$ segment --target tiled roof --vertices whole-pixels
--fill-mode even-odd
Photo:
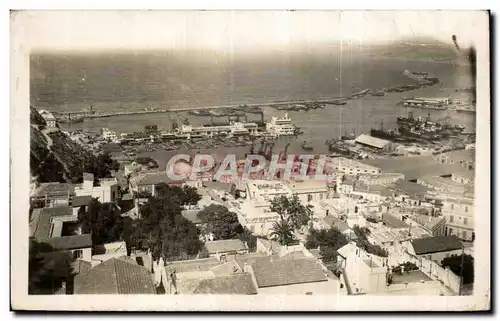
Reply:
[[[237,262],[233,260],[229,262],[212,267],[210,270],[216,276],[220,276],[229,275],[238,272],[242,272]]]
[[[77,207],[86,206],[92,201],[92,197],[89,195],[85,196],[76,196],[72,198],[71,205],[73,207]]]
[[[324,271],[315,259],[287,260],[270,260],[266,258],[258,259],[252,265],[256,280],[259,288],[264,287],[278,286],[325,281],[327,281]]]
[[[31,234],[37,239],[45,239],[50,237],[51,227],[51,217],[72,215],[72,207],[62,206],[60,207],[44,208],[39,212],[33,213],[32,221]]]
[[[409,226],[401,220],[389,213],[383,213],[382,215],[382,219],[384,223],[392,227],[397,228],[408,228]]]
[[[175,181],[171,180],[168,174],[164,172],[158,172],[154,173],[148,173],[138,176],[135,180],[137,186],[150,185],[166,184],[173,185],[173,184],[180,185],[185,183],[185,181]]]
[[[167,268],[174,269],[178,273],[190,272],[197,271],[208,271],[213,267],[221,264],[221,262],[215,258],[208,258],[204,259],[189,260],[181,261],[176,261],[167,263]]]
[[[194,290],[191,294],[219,294],[246,295],[250,295],[257,294],[257,290],[253,282],[250,274],[246,273],[239,273],[234,275],[224,276],[220,276],[213,278],[203,279]]]
[[[91,234],[83,234],[81,235],[75,235],[58,237],[48,238],[40,241],[48,244],[56,250],[68,250],[77,249],[88,248],[92,247],[92,241]]]
[[[412,240],[412,245],[416,254],[419,255],[432,253],[443,252],[447,251],[458,250],[462,248],[462,244],[456,235],[449,235],[447,236],[443,236],[431,237],[416,239]]]
[[[73,185],[68,183],[42,183],[34,192],[32,196],[36,197],[55,196],[63,195],[64,196],[69,195],[73,195],[75,194]]]
[[[328,216],[323,219],[323,220],[325,223],[331,227],[333,227],[337,228],[340,232],[344,232],[350,230],[350,229],[349,225],[338,218],[330,216]]]
[[[247,248],[243,242],[241,240],[237,239],[233,239],[229,240],[221,240],[205,242],[205,246],[207,249],[209,254],[222,253],[232,252],[235,251],[246,250]]]
[[[131,263],[119,258],[112,258],[92,268],[87,274],[81,275],[77,275],[75,279],[84,278],[75,283],[75,294],[156,294],[156,291],[151,273],[144,267]]]

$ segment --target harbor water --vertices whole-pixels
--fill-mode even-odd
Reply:
[[[461,113],[453,111],[429,110],[397,106],[401,99],[409,97],[449,97],[467,102],[471,97],[454,89],[472,86],[468,67],[448,63],[422,62],[400,60],[351,57],[340,59],[329,57],[312,57],[306,61],[281,60],[269,61],[236,61],[220,65],[204,61],[194,63],[177,58],[171,61],[165,57],[155,56],[144,61],[131,57],[110,58],[106,56],[76,57],[62,57],[61,68],[54,68],[54,60],[57,56],[32,57],[31,84],[31,103],[35,106],[58,112],[78,112],[91,106],[96,112],[142,110],[149,108],[167,109],[171,108],[269,102],[280,100],[313,99],[347,96],[366,88],[374,90],[397,85],[415,83],[403,74],[404,70],[429,72],[441,81],[438,85],[400,93],[388,93],[384,96],[366,96],[351,100],[345,105],[328,105],[323,109],[287,112],[293,123],[301,128],[304,133],[292,142],[289,149],[292,152],[301,150],[300,145],[305,141],[314,148],[314,152],[326,152],[325,140],[348,134],[369,133],[371,128],[378,128],[383,120],[385,129],[396,128],[396,117],[413,112],[415,116],[426,116],[429,112],[433,121],[450,116],[451,122],[465,125],[468,131],[475,131],[475,115],[471,113]],[[86,119],[83,123],[61,124],[61,129],[70,131],[78,129],[97,131],[105,127],[120,133],[142,131],[146,125],[157,125],[160,130],[169,130],[176,113],[155,113],[136,115]],[[211,118],[190,115],[181,112],[194,125],[208,124]],[[267,121],[273,116],[281,117],[286,113],[270,107],[264,107],[264,117]],[[276,144],[275,151],[281,149],[288,143],[284,139]],[[248,121],[258,120],[260,115],[248,114]],[[222,117],[213,119],[219,121],[226,120]]]

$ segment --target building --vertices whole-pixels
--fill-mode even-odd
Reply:
[[[93,201],[92,197],[88,195],[84,196],[76,196],[72,198],[71,202],[71,206],[73,210],[73,216],[78,217],[78,213],[86,210],[86,209],[89,204],[89,203]]]
[[[129,181],[129,189],[133,194],[142,193],[147,193],[153,196],[157,195],[156,194],[156,188],[160,185],[171,185],[182,186],[186,184],[186,180],[182,180],[176,181],[177,180],[172,180],[166,172],[155,171],[151,172],[140,173],[136,176],[131,178]]]
[[[446,235],[446,218],[443,216],[436,217],[427,215],[417,214],[412,217],[414,221],[422,226],[433,236],[441,236]]]
[[[396,182],[401,179],[404,179],[404,175],[399,173],[382,173],[379,175],[359,175],[358,181],[366,185],[387,185],[392,184]]]
[[[35,209],[32,214],[29,224],[30,228],[30,237],[33,237],[36,241],[50,245],[54,251],[67,251],[71,253],[74,259],[80,259],[89,262],[92,260],[92,240],[90,234],[82,234],[78,226],[78,218],[73,215],[73,208],[60,206],[58,207]]]
[[[368,294],[382,292],[386,291],[387,277],[387,267],[384,259],[367,253],[360,248],[359,249],[353,241],[338,250],[338,256],[337,261],[339,266],[344,269],[343,280],[348,288],[348,291],[354,294]]]
[[[363,200],[373,203],[380,203],[384,201],[389,198],[393,198],[393,193],[388,187],[381,185],[366,185],[362,183],[357,182],[354,187],[354,190],[350,194],[350,196],[359,196]]]
[[[355,139],[355,143],[364,147],[368,147],[372,149],[374,149],[378,151],[390,152],[394,150],[394,144],[390,141],[374,137],[364,134],[362,134]]]
[[[303,181],[293,181],[287,184],[294,196],[295,195],[299,198],[301,202],[305,203],[309,203],[313,201],[319,201],[328,198],[332,193],[331,189],[328,186],[327,182],[323,180],[307,180]]]
[[[344,176],[344,179],[340,182],[336,184],[336,192],[341,193],[339,194],[347,195],[351,194],[354,190],[355,184],[355,179],[352,177],[348,176]]]
[[[458,164],[453,164],[439,163],[433,154],[428,156],[418,156],[398,157],[375,159],[371,159],[363,160],[362,163],[378,169],[379,173],[400,173],[404,175],[405,180],[410,181],[414,181],[424,176],[445,176],[450,175],[455,172],[463,170],[462,166]]]
[[[101,203],[116,202],[119,200],[119,195],[118,182],[116,178],[99,178],[97,187],[95,183],[94,175],[90,173],[83,173],[83,184],[75,187],[75,196],[90,196],[94,198],[98,198]]]
[[[335,228],[339,230],[340,232],[346,236],[348,240],[357,240],[357,237],[354,231],[350,227],[347,223],[338,218],[332,216],[328,216],[324,218],[323,217],[323,221],[327,227],[331,228]]]
[[[265,256],[267,257],[255,258],[251,263],[243,263],[243,270],[253,275],[258,288],[259,294],[272,295],[285,293],[292,295],[329,295],[338,294],[339,290],[339,285],[337,281],[328,277],[321,265],[314,257],[310,258],[300,257],[299,258],[284,256],[285,257]]]
[[[97,265],[86,272],[80,273],[75,277],[74,286],[74,294],[157,294],[153,281],[153,276],[148,269],[142,266],[138,265],[136,261],[128,257],[120,257],[118,258],[112,258],[104,262]]]
[[[466,170],[460,172],[452,173],[451,178],[451,180],[457,183],[462,184],[469,185],[473,185],[475,180],[475,171]]]
[[[435,156],[437,162],[443,164],[452,164],[459,165],[468,170],[473,170],[475,162],[475,150],[467,149],[462,150],[457,150],[444,153]]]
[[[57,126],[57,120],[53,113],[46,110],[39,110],[39,113],[45,121],[47,125],[48,128],[56,128]]]
[[[429,189],[433,189],[439,192],[456,193],[463,194],[470,188],[462,183],[458,182],[457,183],[457,178],[455,175],[455,179],[437,176],[425,176],[418,179],[417,182],[419,184],[429,188]],[[458,178],[459,180],[464,178]]]
[[[450,98],[431,98],[421,97],[417,97],[415,98],[411,98],[405,99],[400,103],[404,106],[413,106],[417,107],[428,106],[442,107],[448,105],[452,102]]]
[[[292,196],[292,190],[282,181],[251,180],[246,182],[246,196],[239,209],[235,210],[238,215],[239,220],[241,224],[257,235],[268,236],[271,230],[273,223],[280,219],[279,213],[273,212],[270,210],[271,202],[275,197],[284,196],[288,197]]]
[[[33,190],[30,196],[31,202],[41,202],[44,207],[64,206],[68,206],[70,203],[72,198],[75,194],[75,189],[74,185],[67,183],[51,182],[49,183],[42,183]]]
[[[101,135],[104,140],[113,142],[117,142],[118,140],[118,138],[115,131],[112,131],[108,128],[102,128],[101,131]]]
[[[475,241],[474,207],[474,198],[458,197],[456,198],[448,198],[443,201],[442,212],[446,220],[446,235],[454,235],[463,240],[468,241]]]
[[[414,255],[422,257],[440,263],[443,259],[452,255],[458,255],[462,254],[463,246],[459,238],[454,235],[448,235],[446,236],[437,236],[415,239],[409,242],[408,253]]]
[[[328,157],[329,166],[333,169],[341,172],[348,175],[355,176],[361,174],[379,175],[382,171],[381,169],[375,166],[370,165],[364,162],[358,162],[358,161],[342,157]]]
[[[209,256],[225,262],[233,259],[239,254],[244,254],[249,252],[248,246],[242,241],[238,239],[231,239],[227,240],[221,240],[211,241],[205,242],[205,248]]]

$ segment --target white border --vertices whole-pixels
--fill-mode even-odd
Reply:
[[[21,21],[12,31],[17,35],[12,37],[11,58],[11,114],[12,136],[16,138],[11,140],[12,174],[12,231],[12,267],[12,307],[33,309],[94,310],[154,310],[158,311],[189,310],[272,310],[299,311],[303,310],[338,311],[356,311],[365,310],[398,311],[462,310],[479,309],[484,308],[484,292],[489,285],[490,274],[489,261],[490,194],[489,181],[490,174],[489,125],[489,62],[487,24],[486,20],[477,26],[478,72],[478,94],[477,135],[478,139],[476,181],[476,213],[477,231],[476,260],[481,263],[476,266],[476,274],[480,278],[476,284],[477,292],[483,294],[472,297],[377,297],[358,296],[325,298],[316,296],[308,297],[279,296],[262,298],[261,296],[253,297],[197,296],[186,298],[179,296],[148,296],[143,298],[136,296],[114,296],[70,296],[28,297],[26,293],[27,257],[27,216],[23,214],[28,212],[27,200],[28,196],[29,169],[28,158],[29,134],[27,134],[29,109],[22,107],[29,105],[27,90],[29,86],[27,70],[27,53],[30,44],[23,42],[19,32],[26,32]],[[300,4],[288,3],[287,7],[300,8]],[[263,8],[258,2],[256,7]],[[190,8],[196,8],[201,6],[195,5]]]

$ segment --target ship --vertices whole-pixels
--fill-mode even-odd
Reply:
[[[309,144],[305,141],[301,144],[301,146],[302,148],[307,151],[311,151],[315,148],[313,146]]]
[[[337,154],[347,156],[351,155],[351,151],[342,144],[342,141],[338,141],[331,140],[327,141],[326,140],[326,145],[328,145],[329,151]]]
[[[80,123],[84,122],[85,117],[81,116],[79,117],[73,117],[75,118],[67,117],[61,118],[57,120],[60,123]]]
[[[370,132],[370,135],[377,138],[391,140],[396,140],[401,137],[400,136],[395,130],[384,130],[383,125],[383,121],[381,121],[381,124],[379,129],[372,128]]]
[[[356,98],[364,96],[370,92],[370,89],[365,89],[356,93],[352,94],[352,98]]]
[[[384,96],[385,94],[385,92],[383,91],[374,91],[370,92],[370,95],[373,96]]]

